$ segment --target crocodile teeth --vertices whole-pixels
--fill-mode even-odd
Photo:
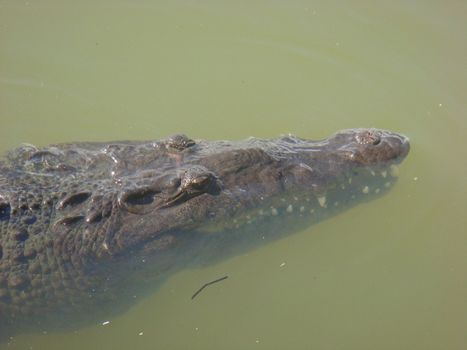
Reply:
[[[381,176],[384,178],[388,177],[387,176],[387,171],[385,170],[383,171],[381,171]]]
[[[398,177],[399,175],[399,168],[398,166],[393,164],[393,165],[390,166],[390,175],[393,177]]]
[[[367,194],[369,193],[369,188],[370,187],[366,186],[362,189],[362,193]]]
[[[326,197],[324,196],[319,196],[321,197],[317,197],[318,201],[320,206],[324,208],[326,205]]]

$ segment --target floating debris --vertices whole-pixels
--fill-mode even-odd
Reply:
[[[194,293],[191,298],[193,300],[203,289],[212,284],[219,282],[228,278],[228,276],[223,276],[225,277],[222,277],[213,281],[209,282],[205,284]]]

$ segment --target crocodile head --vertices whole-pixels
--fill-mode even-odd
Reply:
[[[312,223],[354,204],[380,195],[389,189],[397,179],[398,165],[409,152],[409,139],[396,133],[373,129],[353,129],[339,132],[327,139],[311,141],[291,136],[270,140],[250,139],[238,142],[216,141],[194,141],[180,134],[164,141],[138,142],[64,144],[38,149],[28,144],[12,152],[0,165],[0,245],[0,325],[21,320],[45,323],[44,314],[53,319],[55,312],[67,314],[75,319],[78,314],[93,314],[97,305],[113,310],[118,303],[112,302],[123,293],[131,301],[129,289],[138,288],[143,281],[159,280],[154,275],[167,275],[172,269],[214,253],[220,259],[239,241],[262,241],[259,236],[290,230],[296,222]]]
[[[311,141],[289,136],[269,141],[254,139],[238,142],[204,142],[190,143],[189,147],[171,149],[169,158],[172,166],[163,166],[164,172],[156,171],[151,164],[138,164],[138,169],[132,173],[125,169],[125,175],[116,175],[115,182],[121,189],[113,206],[111,220],[99,240],[101,253],[116,254],[125,251],[162,251],[181,243],[189,235],[193,239],[204,237],[208,233],[224,232],[241,228],[251,224],[257,225],[289,219],[317,220],[359,201],[370,199],[385,192],[395,183],[398,173],[398,165],[409,152],[409,140],[402,135],[377,129],[352,129],[341,131],[322,141]]]

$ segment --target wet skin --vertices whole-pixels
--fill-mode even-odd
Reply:
[[[194,141],[183,135],[176,135],[162,141],[58,144],[42,148],[26,145],[8,153],[0,163],[0,326],[32,324],[41,327],[63,319],[87,314],[99,308],[104,315],[118,303],[125,304],[138,289],[200,259],[204,255],[207,261],[219,259],[231,253],[230,246],[249,239],[261,229],[261,236],[283,234],[295,221],[308,225],[361,201],[381,195],[393,185],[397,177],[398,165],[410,151],[407,137],[392,132],[374,129],[352,129],[341,131],[324,140],[311,141],[291,136],[270,140],[251,139],[240,141]]]

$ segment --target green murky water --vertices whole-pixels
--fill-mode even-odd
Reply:
[[[250,136],[271,137],[290,132],[306,138],[322,138],[341,128],[372,126],[400,131],[411,137],[412,151],[402,168],[399,184],[384,198],[355,208],[306,230],[214,265],[175,273],[155,294],[136,303],[129,311],[109,320],[109,325],[94,324],[64,333],[22,334],[1,345],[0,349],[453,349],[467,349],[467,187],[466,183],[467,163],[467,3],[463,1],[258,1],[88,1],[0,1],[0,148],[1,152],[25,142],[42,145],[71,140],[155,139],[180,131],[198,139],[238,139]],[[226,274],[230,278],[205,290],[194,302],[189,297],[201,284]]]

